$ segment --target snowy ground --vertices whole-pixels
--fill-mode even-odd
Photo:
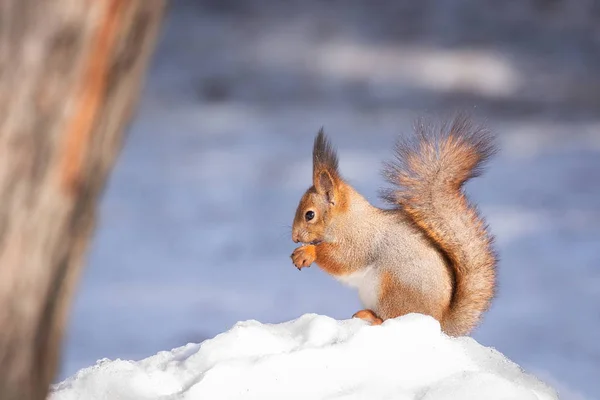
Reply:
[[[212,6],[199,12],[191,0],[174,1],[141,107],[102,204],[100,224],[73,312],[60,381],[101,358],[141,359],[190,342],[196,343],[225,331],[239,321],[251,319],[276,324],[312,312],[344,320],[360,307],[356,294],[314,268],[298,273],[288,257],[294,247],[288,232],[298,200],[310,182],[310,149],[315,132],[323,125],[339,149],[343,174],[377,204],[381,162],[388,158],[395,136],[407,132],[414,117],[427,113],[437,115],[467,106],[498,132],[501,151],[482,178],[467,186],[497,236],[501,259],[499,296],[474,339],[494,348],[561,391],[561,399],[592,399],[600,396],[600,343],[597,338],[600,327],[600,177],[600,26],[594,2],[574,1],[567,3],[552,1],[504,2],[502,8],[490,7],[491,1],[356,2],[294,2],[250,1],[202,1]]]
[[[357,319],[340,321],[324,316],[306,314],[295,320],[274,325],[250,321],[239,322],[232,329],[198,345],[193,343],[135,362],[120,360],[103,360],[55,386],[49,400],[116,400],[139,399],[156,400],[229,399],[342,399],[447,400],[451,399],[474,400],[558,400],[555,391],[508,360],[495,350],[481,346],[471,338],[450,338],[442,334],[439,323],[431,317],[415,314],[387,321],[381,326],[372,327]]]

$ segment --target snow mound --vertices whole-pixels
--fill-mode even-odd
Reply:
[[[295,320],[279,324],[262,324],[256,321],[239,322],[232,329],[200,344],[191,344],[138,361],[101,360],[51,388],[50,400],[61,400],[200,399],[341,399],[447,400],[451,399],[522,400],[558,399],[556,392],[495,350],[481,345],[471,338],[451,338],[441,332],[439,323],[431,317],[413,313],[387,322],[379,326],[371,326],[360,320],[354,319],[340,321],[321,315],[307,314]]]

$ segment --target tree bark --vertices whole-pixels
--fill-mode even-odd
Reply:
[[[89,240],[94,228],[97,203],[121,147],[124,133],[134,113],[149,61],[154,49],[165,8],[164,0],[0,0],[0,399],[39,400],[46,398],[50,383],[55,378],[63,335],[73,294],[78,282]]]

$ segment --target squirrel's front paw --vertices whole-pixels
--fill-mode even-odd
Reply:
[[[305,267],[309,267],[316,259],[316,249],[314,245],[305,245],[295,249],[291,256],[294,265],[300,270]]]

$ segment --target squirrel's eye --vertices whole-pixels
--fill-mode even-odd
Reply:
[[[305,219],[308,221],[312,220],[313,219],[315,215],[314,211],[307,211],[305,215]]]

